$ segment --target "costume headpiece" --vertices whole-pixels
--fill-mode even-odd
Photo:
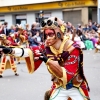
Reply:
[[[52,17],[48,18],[48,19],[41,22],[42,29],[51,28],[49,29],[61,28],[59,29],[63,32],[61,33],[64,33],[66,29],[64,23],[65,22],[60,19],[56,17]]]
[[[63,36],[66,30],[65,24],[64,21],[63,21],[60,19],[56,17],[52,17],[48,18],[48,19],[41,22],[42,30],[49,29],[55,29],[53,30],[58,29],[60,30],[56,32],[58,37],[61,35],[61,38]]]
[[[20,25],[18,25],[18,29],[23,30],[23,27]]]

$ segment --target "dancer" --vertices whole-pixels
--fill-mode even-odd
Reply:
[[[19,73],[18,75],[17,70],[14,59],[14,56],[12,55],[1,53],[1,57],[0,66],[0,78],[4,77],[3,76],[3,72],[7,69],[10,69],[11,68],[15,75],[15,76],[19,76]],[[6,36],[4,34],[0,34],[0,44],[5,46],[8,47],[13,47],[18,46],[18,44],[14,42],[11,36],[10,37],[11,33],[8,37],[7,39]]]
[[[41,54],[39,58],[45,62],[47,66],[47,68],[50,73],[52,77],[51,81],[52,79],[53,84],[50,90],[46,92],[45,96],[45,100],[91,100],[89,99],[89,95],[88,93],[89,89],[88,84],[84,75],[83,66],[83,55],[82,51],[79,47],[79,46],[69,39],[69,37],[64,36],[65,29],[64,22],[58,18],[54,17],[52,17],[47,20],[48,21],[43,21],[41,25],[44,32],[45,46],[46,52],[46,56],[43,54]],[[17,48],[12,49],[8,48],[3,49],[1,48],[0,50],[5,53],[9,53],[8,51],[12,51],[10,53],[14,55],[16,56],[20,56],[23,54],[23,57],[25,57],[29,56],[28,50],[25,49],[21,50],[22,49],[18,50],[17,52]],[[41,52],[36,52],[36,56],[37,55]],[[18,55],[18,51],[19,51],[19,55]]]
[[[17,41],[20,46],[20,47],[25,48],[27,47],[28,43],[28,32],[26,30],[25,31],[21,25],[18,25],[18,31],[13,34],[13,38],[17,40]],[[20,62],[21,58],[19,57],[16,58],[18,64],[20,64]]]

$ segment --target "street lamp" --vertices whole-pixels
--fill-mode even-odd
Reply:
[[[44,12],[41,10],[39,13],[39,23],[41,23],[44,19]]]

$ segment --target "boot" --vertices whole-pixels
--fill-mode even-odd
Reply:
[[[19,64],[20,64],[20,62],[16,63]]]
[[[4,76],[0,75],[0,79],[1,78]]]
[[[15,73],[15,76],[19,76],[19,74],[17,73]]]

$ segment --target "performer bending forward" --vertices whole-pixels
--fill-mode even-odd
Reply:
[[[3,72],[7,69],[12,69],[13,73],[14,71],[15,76],[19,76],[19,74],[17,72],[17,68],[15,62],[15,60],[13,59],[15,59],[13,55],[12,55],[1,53],[0,67],[0,78],[4,77],[3,76]],[[12,38],[10,33],[7,39],[6,35],[2,34],[0,34],[0,44],[4,46],[10,47],[14,47],[18,46],[18,44],[14,42],[13,38]]]
[[[89,89],[88,84],[84,75],[83,68],[83,55],[82,51],[77,44],[73,43],[68,37],[64,36],[65,29],[64,22],[58,18],[52,17],[53,18],[49,18],[47,21],[43,21],[42,24],[42,28],[44,32],[45,46],[46,52],[46,56],[42,54],[41,55],[39,58],[45,62],[47,66],[48,71],[50,72],[53,84],[50,90],[48,90],[45,94],[45,100],[89,100],[89,95],[88,93]],[[29,56],[28,49],[23,49],[17,50],[20,48],[16,48],[12,49],[7,48],[5,49],[0,49],[5,53],[7,50],[12,52],[10,53],[16,56],[21,56],[25,57]],[[37,54],[38,56],[38,51]],[[30,63],[31,65],[31,62]]]

